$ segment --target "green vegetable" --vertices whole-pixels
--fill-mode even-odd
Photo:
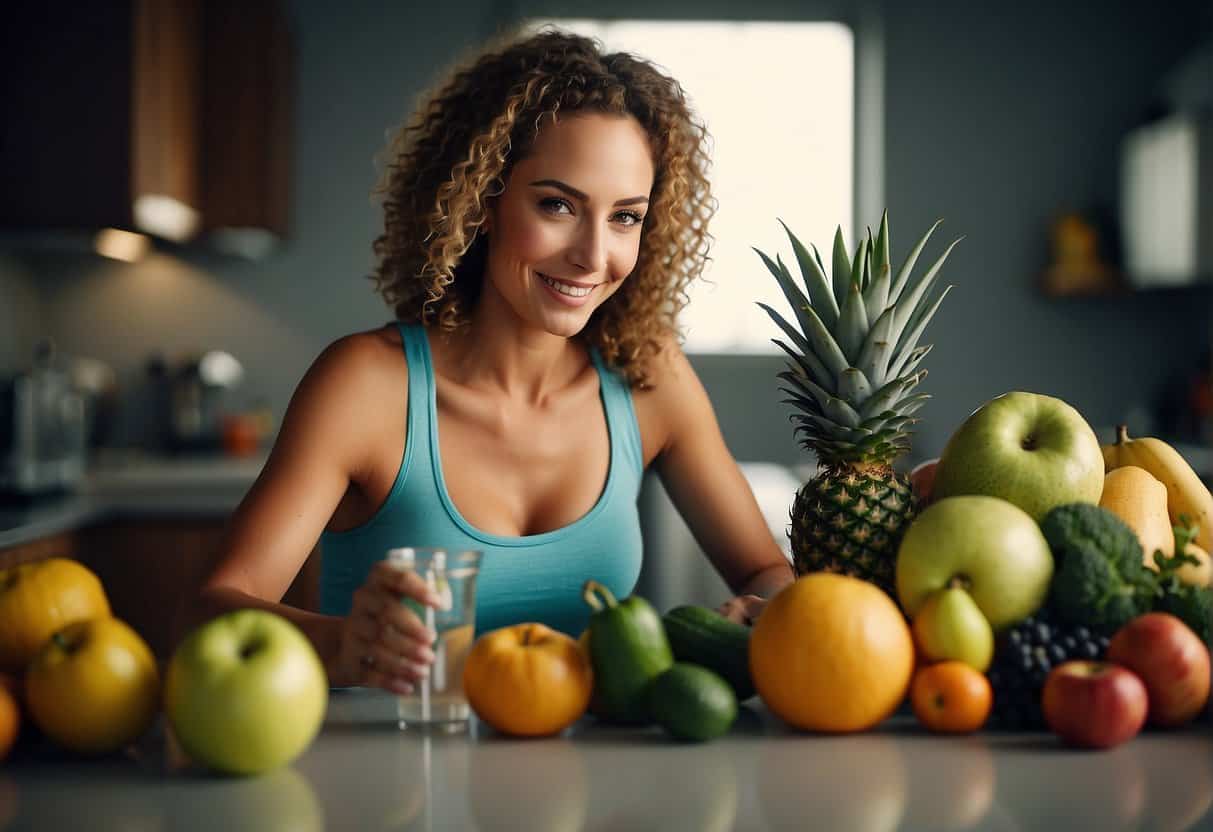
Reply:
[[[662,621],[676,661],[693,663],[709,669],[720,675],[732,688],[737,700],[743,701],[754,695],[755,689],[749,670],[749,647],[750,629],[704,607],[692,605],[685,605],[669,610],[663,617]]]
[[[619,603],[607,588],[591,579],[584,584],[583,598],[595,611],[590,617],[588,629],[591,659],[595,680],[595,690],[604,718],[623,723],[646,723],[649,719],[646,692],[648,685],[675,662],[660,618],[650,604],[639,596],[633,596]]]
[[[651,717],[674,737],[683,740],[700,742],[710,740],[727,732],[735,720],[738,712],[738,702],[729,683],[712,670],[690,663],[679,662],[674,664],[654,680],[647,691]]]
[[[1187,544],[1196,538],[1199,527],[1188,523],[1187,516],[1180,518],[1181,524],[1174,527],[1176,547],[1174,557],[1167,558],[1157,551],[1154,558],[1160,569],[1160,582],[1161,594],[1154,609],[1175,615],[1185,622],[1204,642],[1209,643],[1213,626],[1213,590],[1206,587],[1198,587],[1183,582],[1175,572],[1186,563],[1199,564],[1197,559],[1185,553]]]
[[[1206,587],[1198,587],[1177,582],[1177,587],[1173,590],[1165,592],[1154,609],[1172,614],[1183,620],[1207,645],[1211,636],[1210,630],[1213,617],[1213,591]]]
[[[1158,577],[1143,565],[1143,550],[1135,532],[1112,512],[1093,504],[1075,503],[1054,508],[1042,520],[1041,527],[1055,559],[1055,573],[1051,583],[1047,605],[1065,623],[1083,625],[1106,632],[1113,632],[1134,617],[1152,609],[1160,593]]]

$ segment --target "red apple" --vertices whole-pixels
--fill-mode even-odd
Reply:
[[[1066,744],[1079,747],[1101,749],[1116,746],[1134,737],[1140,730],[1145,720],[1148,707],[1146,686],[1132,671],[1112,663],[1088,661],[1068,661],[1053,669],[1047,677],[1042,696],[1042,712],[1049,727]]]
[[[1200,638],[1179,618],[1168,613],[1154,612],[1136,617],[1124,625],[1111,640],[1107,655],[1108,660],[1127,667],[1139,676],[1146,686],[1149,700],[1148,719],[1151,725],[1162,727],[1176,727],[1189,722],[1204,709],[1210,694],[1210,653]]]
[[[910,471],[909,476],[913,491],[917,496],[921,505],[925,506],[931,502],[935,476],[939,461],[937,457],[918,464]]]

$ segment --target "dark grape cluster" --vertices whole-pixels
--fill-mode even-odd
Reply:
[[[1002,633],[998,639],[994,659],[987,674],[993,690],[993,705],[988,727],[998,730],[1041,730],[1046,728],[1040,705],[1041,695],[1047,675],[1055,667],[1068,660],[1101,659],[1105,657],[1109,642],[1109,637],[1083,626],[1073,627],[1058,623],[1043,609]]]

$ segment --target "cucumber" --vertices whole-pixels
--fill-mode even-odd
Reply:
[[[738,703],[731,686],[717,674],[706,668],[690,663],[677,662],[650,683],[647,693],[649,716],[672,736],[681,740],[699,742],[710,740],[727,732],[735,720],[738,712]]]
[[[687,604],[667,611],[662,620],[675,660],[697,664],[714,671],[729,683],[738,701],[744,701],[756,694],[749,667],[749,648],[750,628],[736,623],[710,609]]]

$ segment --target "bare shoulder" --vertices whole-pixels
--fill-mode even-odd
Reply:
[[[386,327],[344,336],[330,343],[314,360],[296,389],[287,412],[279,440],[289,446],[297,443],[334,440],[340,445],[329,449],[343,454],[346,463],[355,468],[362,462],[363,450],[358,437],[369,439],[377,434],[380,421],[400,418],[382,405],[387,401],[398,402],[400,407],[406,407],[406,396],[385,395],[385,391],[407,390],[407,365],[403,359],[399,335],[394,328]]]
[[[296,398],[302,396],[313,403],[328,403],[363,404],[365,397],[381,390],[384,383],[397,383],[402,373],[407,378],[407,367],[403,359],[399,335],[393,329],[382,328],[346,335],[330,343],[315,359],[302,380],[296,393]]]

